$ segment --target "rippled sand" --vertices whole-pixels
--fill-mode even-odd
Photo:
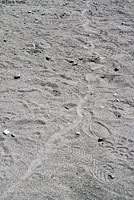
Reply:
[[[91,0],[6,0],[1,0],[0,9],[0,105],[0,200],[134,200],[134,67],[134,4],[132,0],[99,0],[95,2]],[[5,129],[10,132],[6,135],[2,134]],[[16,74],[21,76],[14,80]]]

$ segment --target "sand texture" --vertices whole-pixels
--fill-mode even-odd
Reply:
[[[0,0],[0,200],[134,200],[134,0],[128,0],[75,0]]]

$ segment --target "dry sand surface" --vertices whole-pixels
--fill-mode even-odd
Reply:
[[[134,200],[134,60],[134,4],[133,0],[80,0],[0,0],[0,200]]]

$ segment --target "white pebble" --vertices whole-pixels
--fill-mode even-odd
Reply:
[[[7,129],[6,128],[3,132],[4,135],[6,135],[10,134],[10,131]]]
[[[80,132],[76,132],[76,135],[79,136],[82,134]]]

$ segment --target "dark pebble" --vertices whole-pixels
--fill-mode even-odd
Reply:
[[[46,59],[48,62],[51,58],[50,57],[46,57]]]
[[[79,58],[79,60],[83,60],[83,58]]]
[[[64,13],[60,15],[60,18],[64,17],[66,13]]]
[[[119,118],[121,117],[121,114],[120,113],[116,111],[115,113],[114,111],[114,115]]]
[[[114,68],[115,73],[116,72],[120,70],[118,68]]]
[[[103,142],[105,140],[103,138],[99,138],[98,141],[99,142]]]
[[[15,74],[14,77],[14,79],[19,79],[20,78],[20,74]]]
[[[110,179],[114,179],[116,177],[112,176],[114,175],[108,174],[108,176]]]
[[[67,109],[69,109],[67,106],[63,106]]]
[[[15,137],[15,135],[13,134],[11,134],[11,137]]]
[[[103,73],[100,77],[104,79],[105,77],[105,75]]]
[[[75,62],[72,60],[65,59],[67,62],[72,64],[73,63]]]
[[[65,6],[69,4],[70,3],[64,3],[63,6]]]
[[[79,65],[78,64],[75,60],[72,65],[73,66]]]

